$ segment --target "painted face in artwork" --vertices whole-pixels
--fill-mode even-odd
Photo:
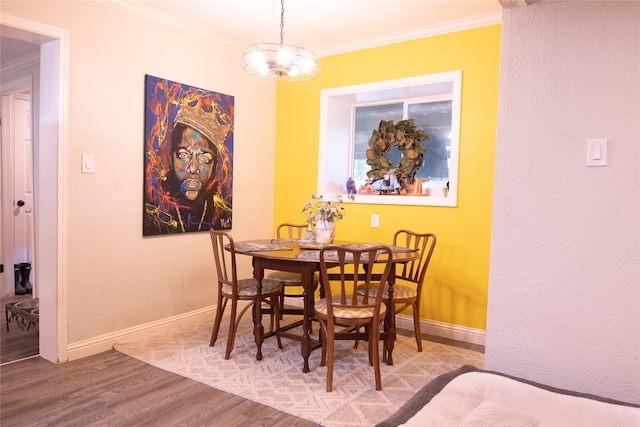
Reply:
[[[174,151],[173,157],[174,169],[176,176],[181,183],[181,192],[190,200],[195,200],[207,185],[213,175],[214,169],[214,153],[209,144],[208,140],[198,132],[188,127],[183,130],[181,141]]]

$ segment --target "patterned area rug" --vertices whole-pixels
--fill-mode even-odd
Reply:
[[[358,349],[354,350],[352,341],[339,341],[336,346],[333,392],[325,392],[326,368],[320,366],[321,349],[314,350],[309,360],[310,372],[303,375],[299,342],[283,339],[283,349],[278,349],[275,337],[268,338],[263,345],[263,361],[255,361],[256,348],[253,340],[251,320],[248,312],[237,333],[235,347],[229,360],[224,360],[227,323],[223,322],[218,340],[213,348],[208,346],[214,316],[209,321],[180,326],[143,340],[115,345],[116,350],[152,365],[219,389],[329,427],[373,426],[391,415],[432,379],[441,374],[467,364],[483,369],[484,353],[423,340],[423,353],[417,353],[413,337],[399,335],[394,350],[394,366],[382,365],[382,391],[375,391],[373,368],[367,363],[367,342],[361,342]],[[314,333],[320,327],[314,323]]]

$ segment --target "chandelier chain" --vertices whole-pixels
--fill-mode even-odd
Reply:
[[[280,34],[280,44],[282,45],[285,43],[283,42],[284,38],[284,0],[281,0],[281,15]]]

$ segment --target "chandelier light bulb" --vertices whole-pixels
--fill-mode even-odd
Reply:
[[[300,74],[299,72],[299,68],[295,65],[291,67],[288,73],[290,77],[296,77]]]
[[[259,67],[262,65],[266,65],[266,59],[265,55],[261,52],[257,51],[256,52],[252,52],[250,55],[250,61],[251,65],[253,65],[257,67]]]
[[[266,76],[269,74],[270,70],[268,65],[265,61],[264,63],[259,64],[257,68],[258,73],[264,76]]]
[[[287,48],[283,46],[278,52],[277,55],[277,60],[278,64],[285,66],[290,64],[291,63],[293,59],[293,55],[292,54]]]
[[[307,57],[303,57],[299,60],[298,64],[303,72],[307,72],[311,71],[314,67],[314,63],[313,60]]]

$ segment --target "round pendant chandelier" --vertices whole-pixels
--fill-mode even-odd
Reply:
[[[258,76],[266,79],[294,81],[312,80],[321,72],[321,65],[316,54],[310,50],[297,46],[284,44],[284,0],[281,1],[280,43],[257,43],[246,48],[242,56],[241,63],[242,68],[251,75]]]

